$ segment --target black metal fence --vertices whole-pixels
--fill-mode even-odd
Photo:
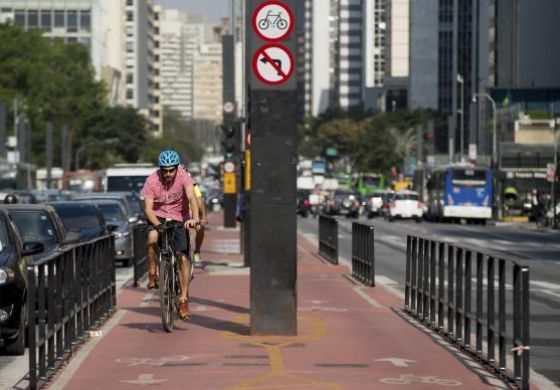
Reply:
[[[84,337],[86,332],[100,325],[113,313],[116,303],[115,258],[114,237],[111,235],[72,246],[27,267],[28,287],[28,296],[27,305],[29,316],[28,334],[29,346],[29,385],[31,389],[39,388],[54,370],[62,364],[71,354],[73,350]]]
[[[334,218],[323,215],[319,215],[319,255],[320,255],[333,264],[338,264],[338,220]]]
[[[483,361],[496,372],[514,382],[522,389],[529,389],[530,334],[529,329],[529,268],[495,254],[470,249],[425,237],[408,235],[407,242],[405,300],[405,310],[426,325],[437,330]]]
[[[374,244],[374,226],[353,222],[352,227],[352,273],[353,277],[368,286],[375,286],[375,267]]]
[[[138,288],[138,282],[147,274],[148,270],[148,265],[146,248],[147,242],[148,231],[146,228],[147,224],[139,224],[134,227],[133,232],[133,286]]]

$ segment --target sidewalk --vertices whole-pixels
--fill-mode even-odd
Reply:
[[[501,382],[439,344],[437,336],[427,335],[399,313],[403,303],[381,287],[369,288],[356,285],[347,279],[348,268],[324,263],[316,256],[317,246],[298,235],[298,337],[254,337],[249,335],[249,271],[242,267],[242,255],[230,253],[239,246],[239,232],[221,228],[221,214],[212,214],[211,230],[207,232],[202,257],[207,264],[205,270],[197,270],[191,288],[191,308],[194,316],[190,322],[178,322],[173,333],[165,334],[161,324],[157,294],[150,292],[144,287],[125,287],[119,297],[117,314],[106,324],[100,335],[84,345],[64,370],[51,382],[50,389],[124,389],[147,385],[170,389],[365,389],[392,389],[406,383],[415,389],[432,389],[442,386],[469,389],[506,388]]]

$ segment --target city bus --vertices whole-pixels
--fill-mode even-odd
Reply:
[[[150,164],[146,164],[139,163],[135,164],[118,164],[106,170],[105,192],[126,191],[140,192],[147,177],[153,173],[158,168]]]
[[[363,196],[368,196],[372,194],[377,191],[385,190],[385,180],[382,174],[375,173],[359,173],[354,175],[354,188]]]
[[[463,219],[474,222],[484,222],[492,217],[493,181],[492,171],[488,168],[469,166],[445,166],[433,170],[427,183],[428,199],[428,208],[427,213],[428,219],[436,221]]]

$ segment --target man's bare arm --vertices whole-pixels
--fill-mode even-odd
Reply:
[[[149,198],[146,198],[144,204],[145,202],[144,210],[148,221],[155,225],[159,225],[160,224],[159,220],[153,210],[154,200]]]

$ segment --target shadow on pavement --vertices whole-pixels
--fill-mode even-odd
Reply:
[[[213,301],[208,299],[193,297],[192,296],[189,300],[190,303],[194,303],[202,305],[212,306],[229,311],[242,314],[247,314],[251,311],[247,308],[238,306],[220,302]]]
[[[219,331],[224,331],[234,333],[240,335],[244,335],[248,336],[250,333],[250,327],[237,323],[205,316],[195,313],[190,321],[192,324],[211,329]]]

